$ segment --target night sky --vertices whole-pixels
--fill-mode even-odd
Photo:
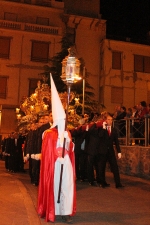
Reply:
[[[102,14],[102,19],[106,19],[107,21],[107,35],[113,35],[118,36],[135,38],[142,39],[146,39],[148,31],[150,31],[150,0],[100,0],[100,14]]]

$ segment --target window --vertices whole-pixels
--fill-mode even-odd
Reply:
[[[35,93],[35,89],[37,88],[37,84],[39,80],[40,79],[29,79],[29,96],[34,93]]]
[[[49,50],[49,44],[48,42],[32,41],[32,45],[31,56],[31,61],[44,62],[48,63],[46,62],[48,62]]]
[[[69,27],[68,26],[66,30],[67,36],[67,37],[72,44],[76,43],[75,42],[75,28]]]
[[[36,23],[41,25],[45,25],[48,26],[49,24],[49,18],[39,17],[37,17],[37,19]]]
[[[121,68],[121,52],[117,52],[116,51],[112,52],[112,69],[116,69],[120,70]]]
[[[7,83],[7,77],[4,77],[0,76],[0,98],[5,99],[6,99]]]
[[[146,73],[150,73],[150,57],[144,56],[144,72]]]
[[[10,42],[11,38],[9,37],[0,37],[0,58],[2,58],[9,59],[10,49]]]
[[[141,72],[150,73],[150,57],[146,56],[138,55],[134,55],[134,71],[137,72]]]
[[[6,20],[13,21],[17,21],[17,14],[13,13],[5,12],[4,15],[4,19]]]
[[[122,104],[123,102],[123,88],[117,87],[112,87],[111,90],[111,103],[115,103]]]

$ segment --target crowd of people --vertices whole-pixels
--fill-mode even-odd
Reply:
[[[24,142],[25,140],[25,136],[20,135],[16,132],[13,132],[9,134],[8,137],[3,139],[1,143],[2,151],[2,153],[5,159],[5,167],[7,170],[8,171],[12,173],[19,172],[25,172],[24,167],[23,149]]]
[[[118,137],[124,137],[126,133],[125,119],[129,118],[131,119],[131,123],[130,127],[131,137],[135,138],[134,143],[137,145],[143,145],[144,141],[139,139],[144,137],[144,119],[146,116],[150,116],[150,105],[147,105],[145,101],[141,101],[140,104],[127,109],[123,106],[116,106],[114,113],[108,113],[107,111],[103,111],[101,114],[97,113],[94,113],[82,115],[78,122],[78,126],[74,128],[70,131],[75,145],[75,149],[76,175],[77,179],[83,180],[88,178],[89,182],[89,183],[93,183],[93,179],[96,180],[95,170],[97,175],[99,170],[96,170],[97,167],[95,163],[91,164],[95,165],[91,167],[94,169],[90,171],[89,167],[90,167],[92,159],[88,159],[90,154],[95,154],[94,146],[96,145],[96,142],[92,143],[92,136],[96,135],[95,127],[99,128],[103,127],[103,123],[106,119],[109,114],[112,117],[114,122],[113,127],[117,127],[117,133]],[[44,131],[50,128],[53,122],[52,116],[52,112],[48,113],[50,114],[39,117],[38,121],[35,121],[30,124],[30,129],[27,135],[25,136],[20,135],[16,132],[12,132],[8,137],[3,139],[1,144],[2,146],[2,151],[5,158],[5,166],[8,171],[13,172],[24,172],[24,163],[29,162],[29,172],[32,183],[37,186],[39,184],[40,162],[42,143],[42,135]],[[88,176],[89,172],[91,177],[89,179]],[[100,145],[102,146],[102,142]],[[118,143],[121,144],[121,142]]]
[[[121,138],[125,137],[127,134],[126,125],[126,121],[127,119],[130,123],[130,138],[133,138],[133,140],[131,140],[130,145],[134,144],[137,145],[144,145],[144,140],[139,140],[143,138],[144,138],[145,128],[145,117],[150,117],[150,104],[146,104],[146,102],[145,101],[141,101],[140,103],[136,105],[131,108],[127,108],[123,106],[116,106],[114,111],[113,113],[109,113],[113,118],[113,126],[117,128],[118,133],[118,137]],[[79,124],[82,125],[86,123],[101,121],[105,118],[108,113],[107,111],[104,111],[100,114],[96,113],[91,114],[90,116],[86,114],[84,115],[85,116],[81,115],[81,119],[79,120]],[[120,141],[120,144],[124,143]]]
[[[131,118],[131,131],[134,135],[133,138],[139,138],[144,136],[144,125],[143,121],[145,117],[150,115],[150,105],[147,106],[146,102],[142,101],[140,104],[126,110],[125,106],[117,106],[114,113],[110,113],[105,111],[100,114],[96,113],[81,115],[78,126],[69,131],[62,137],[74,144],[75,166],[73,166],[73,158],[72,153],[68,153],[68,150],[65,150],[65,155],[62,157],[60,149],[63,147],[60,141],[56,143],[56,147],[49,147],[54,145],[54,143],[49,141],[52,137],[57,139],[62,133],[62,126],[58,121],[60,119],[55,119],[58,109],[57,107],[55,114],[53,111],[47,115],[39,117],[38,121],[32,122],[30,125],[30,129],[27,135],[25,136],[18,135],[16,132],[12,132],[9,137],[2,140],[2,149],[5,159],[5,166],[8,171],[13,172],[24,172],[24,163],[29,163],[29,173],[32,185],[39,186],[39,196],[38,205],[39,203],[38,212],[41,217],[46,216],[46,212],[43,203],[43,193],[46,192],[47,184],[43,184],[47,178],[44,178],[50,173],[48,169],[49,167],[53,171],[62,164],[75,168],[75,171],[69,176],[73,177],[75,173],[76,181],[85,182],[86,180],[88,185],[104,188],[109,187],[105,174],[107,162],[109,163],[111,171],[113,174],[116,189],[125,187],[121,184],[117,160],[121,159],[121,151],[118,137],[124,137],[126,134],[125,123],[124,119]],[[58,206],[54,202],[52,207],[56,210],[51,216],[47,215],[47,221],[55,221],[55,215],[63,215]],[[54,156],[49,154],[49,148],[57,148],[57,153],[55,152]],[[66,211],[65,215],[73,215],[74,209]],[[143,145],[143,140],[135,140],[135,144]],[[63,217],[64,222],[71,222],[70,217]],[[57,192],[59,184],[53,179],[53,185],[57,187]],[[70,158],[69,161],[64,161],[63,159],[67,154]],[[67,204],[73,204],[75,208],[74,200],[69,200]],[[72,194],[74,197],[75,193],[72,188]],[[66,178],[66,182],[69,182],[70,178]],[[64,147],[68,149],[73,147]],[[71,161],[71,165],[67,163]],[[45,198],[48,198],[47,193]],[[40,170],[41,171],[41,177],[40,178]],[[114,124],[113,121],[117,121]],[[54,162],[52,159],[54,157]]]

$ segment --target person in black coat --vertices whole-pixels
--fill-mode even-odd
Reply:
[[[41,151],[42,147],[42,136],[45,130],[49,129],[51,126],[53,121],[52,117],[52,113],[51,111],[49,115],[45,115],[43,119],[41,118],[39,121],[39,126],[37,130],[36,131],[34,142],[33,154],[31,155],[32,159],[32,168],[33,180],[33,184],[37,186],[38,186],[39,182],[40,168]],[[40,121],[43,121],[43,123],[42,125]]]
[[[99,185],[103,187],[108,186],[106,185],[105,176],[106,162],[108,161],[110,165],[111,170],[114,176],[114,180],[116,185],[116,188],[120,188],[123,187],[123,186],[120,181],[119,169],[118,167],[115,150],[114,149],[114,144],[116,147],[118,158],[119,159],[121,159],[121,150],[119,144],[118,136],[116,128],[113,128],[112,125],[112,118],[111,116],[107,116],[106,122],[103,123],[103,127],[99,128],[98,132],[99,140],[99,146],[97,160],[98,158],[98,177],[97,181]]]
[[[32,166],[32,160],[31,155],[33,152],[33,146],[35,137],[36,129],[36,125],[35,121],[31,123],[30,126],[30,130],[27,135],[26,138],[24,146],[24,161],[27,162],[28,160],[29,164],[29,174],[31,181],[31,183],[33,183],[33,179]]]
[[[121,109],[121,113],[116,117],[116,120],[118,120],[119,129],[119,133],[120,137],[125,137],[126,133],[126,119],[125,121],[126,113],[126,109],[123,105],[120,109]]]
[[[10,156],[10,168],[11,172],[24,172],[24,162],[23,157],[22,144],[24,143],[24,139],[21,136],[20,137],[18,133],[14,133],[12,138],[11,138],[9,142]]]
[[[42,143],[42,138],[43,132],[51,127],[53,121],[52,118],[52,113],[51,111],[49,115],[45,115],[44,118],[44,123],[39,129],[37,139],[37,154],[40,153],[41,153]]]
[[[99,180],[98,179],[98,168],[97,159],[100,142],[100,139],[98,133],[98,129],[95,122],[90,124],[89,125],[89,129],[87,129],[86,140],[85,152],[87,153],[87,159],[88,157],[87,164],[87,174],[89,185],[95,185],[94,180],[95,182],[95,177],[98,184]],[[96,172],[96,178],[94,175],[94,169]]]
[[[75,146],[74,153],[75,151],[75,161],[76,177],[77,180],[84,181],[87,177],[87,154],[85,152],[85,142],[86,132],[84,128],[83,130],[83,126],[80,126],[70,131],[72,136],[74,140]]]

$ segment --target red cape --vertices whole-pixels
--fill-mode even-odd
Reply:
[[[42,147],[42,156],[41,160],[40,177],[39,187],[38,198],[38,213],[42,218],[46,218],[46,221],[50,221],[54,222],[55,220],[55,214],[54,193],[54,165],[57,158],[56,157],[55,153],[56,145],[58,137],[58,132],[56,128],[51,128],[53,129],[50,129],[45,132]],[[76,212],[76,195],[75,174],[75,165],[74,152],[72,151],[73,145],[72,141],[71,143],[70,141],[70,151],[67,151],[68,155],[69,155],[73,170],[74,178],[74,186],[73,207],[72,214],[73,216]]]

